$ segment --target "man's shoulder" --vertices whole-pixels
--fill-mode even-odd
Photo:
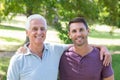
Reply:
[[[44,43],[45,46],[56,47],[67,47],[69,45],[58,43]]]
[[[23,60],[23,59],[25,55],[25,54],[17,52],[15,52],[15,54],[11,57],[11,61],[12,61],[16,62],[17,60],[17,62]]]
[[[100,50],[98,48],[94,47],[93,46],[93,51],[92,49],[91,53],[96,53],[94,54],[100,55]]]

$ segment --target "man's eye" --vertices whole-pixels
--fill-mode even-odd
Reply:
[[[39,30],[36,28],[31,29],[34,31],[35,31]]]
[[[45,29],[46,28],[41,28],[41,31],[44,31]]]
[[[77,31],[75,30],[71,31],[74,33]]]
[[[80,31],[81,32],[85,30],[81,28]]]

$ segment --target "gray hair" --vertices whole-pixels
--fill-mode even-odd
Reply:
[[[34,19],[39,19],[43,21],[45,25],[45,29],[47,29],[47,23],[46,19],[42,16],[38,14],[34,14],[32,15],[31,15],[27,18],[26,25],[25,29],[28,30],[29,30],[30,26],[30,21]]]

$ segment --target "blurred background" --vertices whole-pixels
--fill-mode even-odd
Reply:
[[[28,16],[32,14],[40,14],[46,18],[48,23],[48,30],[47,35],[46,42],[57,43],[67,43],[65,44],[71,43],[71,40],[68,38],[67,33],[68,22],[73,18],[76,17],[84,17],[88,23],[88,24],[90,28],[89,42],[90,44],[105,45],[109,50],[112,55],[112,65],[114,70],[115,76],[115,80],[119,80],[120,78],[119,73],[120,75],[120,69],[119,71],[120,65],[120,16],[120,1],[118,0],[0,0],[0,80],[6,80],[6,74],[9,63],[9,61],[11,57],[19,47],[24,45],[25,41],[27,40],[24,27],[25,27],[25,22]]]

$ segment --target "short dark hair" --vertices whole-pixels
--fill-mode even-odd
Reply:
[[[87,30],[88,28],[88,27],[87,23],[83,17],[77,17],[75,18],[70,21],[69,20],[68,28],[70,31],[70,27],[69,26],[73,23],[83,23],[85,26]]]

